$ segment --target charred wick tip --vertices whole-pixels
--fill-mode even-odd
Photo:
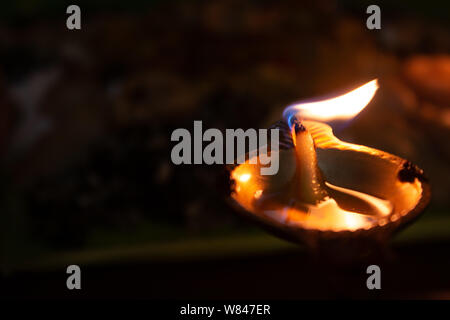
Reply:
[[[424,175],[422,170],[415,165],[413,164],[409,161],[405,161],[402,167],[398,173],[398,179],[403,182],[410,182],[410,183],[414,182],[415,178],[417,178],[422,181],[426,181],[427,179]]]
[[[292,122],[294,126],[295,133],[303,132],[307,130],[306,129],[303,125],[298,118],[294,117],[293,116]]]
[[[307,130],[306,129],[303,125],[303,124],[299,122],[295,122],[294,125],[295,133],[303,132]]]

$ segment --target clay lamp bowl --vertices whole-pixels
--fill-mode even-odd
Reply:
[[[312,117],[308,105],[298,104],[287,109],[288,120],[282,120],[275,125],[280,131],[280,149],[269,152],[279,152],[279,171],[273,175],[261,175],[261,163],[251,164],[247,161],[233,168],[230,173],[232,184],[231,200],[241,213],[277,236],[296,243],[306,244],[310,248],[316,248],[322,244],[336,244],[348,246],[358,246],[364,243],[382,243],[389,239],[398,231],[419,216],[425,209],[430,199],[430,186],[421,169],[406,160],[394,155],[370,147],[344,142],[335,137],[331,127],[322,121],[304,119]],[[341,97],[325,101],[334,105],[342,103],[356,103],[347,96],[359,97],[369,95],[362,100],[365,104],[357,109],[362,110],[372,98],[378,86],[371,82]],[[320,110],[322,105],[312,105],[314,110]],[[371,94],[367,94],[369,84],[372,84]]]

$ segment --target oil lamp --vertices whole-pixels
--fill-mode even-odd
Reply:
[[[332,130],[341,122],[355,117],[372,99],[379,87],[376,79],[346,94],[332,99],[306,103],[297,103],[286,108],[282,120],[275,125],[280,129],[280,149],[270,152],[279,152],[279,171],[275,175],[267,176],[260,175],[259,162],[251,165],[248,161],[231,169],[230,174],[232,188],[231,199],[241,212],[280,237],[294,242],[308,244],[311,248],[323,243],[363,243],[363,240],[378,242],[389,239],[391,235],[416,217],[425,209],[430,197],[430,187],[421,169],[406,160],[394,155],[370,147],[344,142],[335,137]]]

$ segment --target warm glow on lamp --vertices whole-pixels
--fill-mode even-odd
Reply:
[[[239,178],[237,179],[241,182],[246,182],[250,179],[251,175],[252,174],[246,173],[242,174],[238,177]]]

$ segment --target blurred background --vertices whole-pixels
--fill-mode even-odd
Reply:
[[[381,9],[381,30],[366,29],[366,9],[373,1],[342,0],[289,1],[174,1],[92,1],[20,0],[3,4],[0,13],[0,162],[1,295],[9,297],[245,298],[450,298],[449,254],[450,232],[450,5],[449,1],[376,1]],[[338,136],[344,140],[378,148],[406,158],[423,168],[432,185],[432,202],[423,217],[393,240],[389,260],[381,262],[383,291],[369,292],[366,288],[366,266],[358,265],[343,269],[317,263],[306,254],[304,249],[274,238],[239,217],[228,204],[223,166],[174,166],[170,159],[172,130],[179,128],[193,129],[193,120],[202,120],[205,128],[265,128],[281,118],[283,109],[294,101],[354,88],[374,78],[380,79],[380,90],[372,103]],[[82,270],[82,290],[76,293],[65,288],[67,265],[78,264]],[[81,31],[66,29],[66,7],[77,3],[81,9]]]

